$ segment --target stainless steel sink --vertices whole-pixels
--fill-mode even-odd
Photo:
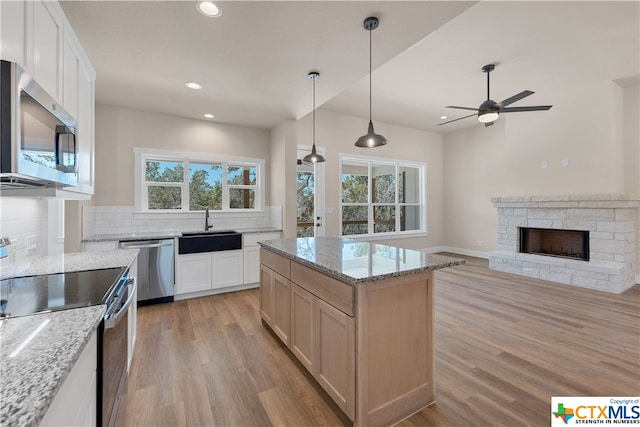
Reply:
[[[223,230],[225,231],[190,232],[182,233],[182,237],[178,238],[178,254],[187,254],[242,249],[242,234],[232,230]]]

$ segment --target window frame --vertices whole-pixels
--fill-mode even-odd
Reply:
[[[400,237],[423,235],[428,235],[427,218],[427,164],[422,162],[364,156],[344,153],[339,153],[338,179],[339,185],[339,233],[340,237],[352,239],[364,239],[371,240]],[[342,182],[343,176],[343,167],[345,161],[357,162],[367,166],[367,203],[344,203]],[[393,166],[395,170],[395,203],[372,203],[374,189],[373,185],[372,166]],[[344,206],[367,206],[367,234],[343,234],[343,210]],[[419,202],[400,202],[398,173],[401,167],[407,167],[417,169],[419,175],[418,182],[421,187],[417,190]],[[395,210],[395,231],[379,232],[374,232],[374,210],[375,206],[392,206]],[[399,211],[404,206],[419,206],[419,215],[420,225],[419,229],[399,231],[401,226]]]
[[[186,213],[201,212],[205,210],[190,210],[189,197],[190,163],[204,164],[209,163],[222,165],[222,210],[211,210],[211,212],[231,212],[235,213],[246,212],[263,212],[265,208],[265,159],[237,157],[218,155],[213,155],[206,153],[151,149],[136,147],[134,151],[135,164],[134,171],[134,184],[135,212],[144,213]],[[147,161],[160,161],[179,162],[183,164],[183,181],[179,183],[175,182],[146,182],[146,165]],[[148,189],[151,186],[181,187],[181,209],[149,209],[148,202]],[[229,166],[239,166],[254,167],[256,171],[256,185],[251,185],[228,184],[227,173]],[[230,208],[230,189],[251,189],[255,191],[254,209],[244,208]]]

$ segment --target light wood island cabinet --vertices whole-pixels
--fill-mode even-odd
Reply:
[[[463,263],[463,260],[389,246],[329,237],[270,241],[261,245],[260,311],[263,322],[269,326],[351,421],[357,426],[391,425],[409,416],[435,401],[433,370],[433,270]]]

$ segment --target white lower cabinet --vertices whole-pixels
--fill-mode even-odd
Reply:
[[[180,255],[176,256],[176,295],[224,288],[243,284],[243,250],[233,250],[231,251],[225,251]]]
[[[212,260],[211,253],[200,253],[196,254],[178,255],[176,259],[176,294],[181,294],[207,290],[211,289],[212,277]]]
[[[214,289],[229,287],[243,284],[243,250],[234,250],[232,251],[222,251],[212,253],[212,275],[211,288]]]
[[[277,239],[281,238],[281,232],[270,232],[266,233],[251,233],[243,234],[244,275],[244,284],[258,283],[260,279],[260,247],[258,244],[259,241],[263,241]]]
[[[259,282],[260,278],[260,247],[256,245],[257,246],[247,247],[243,248],[244,262],[244,283],[246,284]]]
[[[97,364],[97,334],[95,331],[92,336],[50,405],[41,422],[40,426],[97,426],[97,390],[96,386]]]

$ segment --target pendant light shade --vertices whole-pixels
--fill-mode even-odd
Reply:
[[[318,154],[316,150],[315,139],[315,82],[320,76],[318,72],[313,71],[308,74],[308,78],[313,81],[313,101],[312,124],[312,141],[313,141],[311,153],[307,155],[303,158],[303,162],[310,163],[319,163],[327,161],[322,155]]]
[[[375,133],[372,120],[372,36],[371,32],[379,26],[379,20],[375,17],[368,17],[363,23],[363,27],[370,33],[369,66],[370,70],[369,77],[370,82],[369,87],[370,91],[369,108],[370,117],[367,134],[360,136],[354,145],[358,147],[369,148],[379,147],[387,144],[387,140],[384,136]]]
[[[367,134],[359,137],[355,144],[356,147],[370,148],[382,146],[387,144],[387,140],[384,136],[375,133],[372,121],[370,119]]]

